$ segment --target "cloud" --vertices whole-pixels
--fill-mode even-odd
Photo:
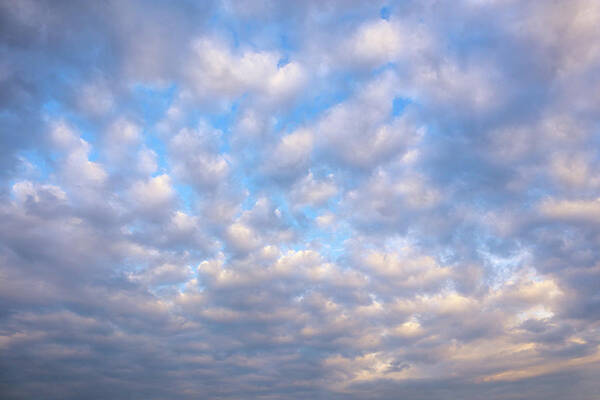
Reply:
[[[600,216],[600,200],[596,199],[590,200],[561,200],[549,199],[542,202],[539,207],[541,213],[545,216],[560,220],[586,222],[586,221],[593,222],[597,221]]]
[[[88,142],[80,138],[69,126],[62,122],[57,122],[51,129],[51,138],[54,145],[64,154],[64,158],[60,162],[60,169],[63,176],[66,181],[73,185],[101,185],[107,178],[107,174],[104,169],[99,163],[89,160],[89,155],[91,148]]]
[[[218,149],[221,132],[209,128],[202,125],[196,130],[192,130],[185,128],[180,131],[170,139],[169,146],[174,162],[173,170],[176,175],[191,184],[201,187],[213,187],[223,181],[226,177],[229,171],[229,166],[226,160],[222,155],[218,154]]]
[[[329,199],[337,194],[338,190],[334,182],[332,175],[323,180],[316,180],[310,171],[306,176],[297,182],[293,187],[290,193],[293,203],[300,206],[302,205],[321,206],[325,204]]]
[[[376,78],[359,91],[354,99],[332,107],[318,124],[317,131],[319,141],[324,152],[329,156],[351,166],[362,168],[371,168],[376,165],[387,160],[401,152],[413,139],[418,137],[417,129],[411,125],[410,121],[404,116],[392,118],[393,102],[396,95],[395,87],[397,83],[393,74],[386,74]]]
[[[146,212],[155,213],[160,213],[166,210],[174,199],[175,193],[171,185],[171,178],[166,173],[158,176],[144,180],[137,181],[132,186],[129,193],[130,201],[138,207],[139,207]]]
[[[266,164],[265,169],[270,173],[276,176],[283,176],[296,175],[302,172],[308,165],[314,145],[313,133],[309,130],[305,129],[299,129],[287,135],[283,136],[275,146]]]
[[[0,391],[6,398],[223,399],[439,399],[560,399],[570,397],[591,400],[598,394],[600,295],[598,99],[600,55],[597,43],[599,8],[593,0],[562,2],[505,1],[405,2],[314,1],[281,3],[272,1],[177,3],[128,1],[81,4],[0,0],[0,255]]]
[[[261,98],[269,102],[279,102],[284,101],[295,94],[305,81],[303,67],[294,60],[280,67],[279,63],[281,56],[274,52],[245,50],[237,54],[232,53],[227,43],[207,38],[199,38],[193,44],[193,57],[187,68],[191,83],[201,98],[213,94],[220,98],[232,98],[248,93],[256,93],[260,102]]]

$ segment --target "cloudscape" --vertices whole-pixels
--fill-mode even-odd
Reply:
[[[597,400],[600,388],[600,2],[596,0],[324,0],[88,1],[0,0],[0,399],[255,400],[441,400]]]

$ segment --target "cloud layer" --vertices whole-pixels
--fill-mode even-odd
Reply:
[[[555,1],[469,0],[449,2],[428,1],[182,2],[111,1],[101,2],[0,1],[0,375],[0,393],[6,399],[306,399],[571,399],[593,400],[600,390],[600,203],[600,96],[600,5],[594,0]]]

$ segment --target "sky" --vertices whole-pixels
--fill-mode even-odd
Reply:
[[[600,24],[600,2],[593,0],[324,0],[88,1],[0,0],[0,398],[5,399],[59,399],[428,400],[595,400],[600,392]]]

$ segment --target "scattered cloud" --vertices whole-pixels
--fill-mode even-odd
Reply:
[[[73,4],[46,1],[0,1],[0,306],[0,392],[6,399],[197,399],[395,399],[399,397],[422,399],[595,399],[600,389],[596,376],[600,370],[600,200],[598,120],[600,52],[598,41],[600,8],[594,0],[542,2],[505,0],[417,1],[208,1],[201,4],[129,1]]]

